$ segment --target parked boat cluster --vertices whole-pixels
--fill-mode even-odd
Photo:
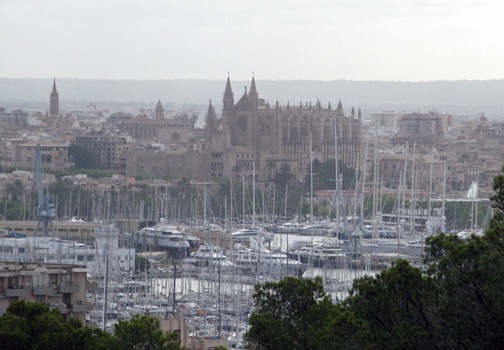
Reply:
[[[95,244],[86,244],[54,237],[5,237],[0,240],[0,254],[3,260],[23,262],[28,261],[86,264],[93,287],[88,294],[88,302],[94,306],[88,317],[88,321],[110,331],[116,321],[129,319],[136,313],[164,316],[182,313],[189,328],[190,335],[194,337],[228,337],[230,347],[241,345],[241,336],[247,329],[248,316],[253,308],[251,304],[253,285],[267,281],[276,281],[286,276],[322,277],[328,294],[336,301],[346,296],[354,278],[388,266],[397,258],[405,258],[415,263],[419,262],[424,244],[423,239],[407,242],[402,239],[365,239],[362,231],[355,231],[345,239],[334,237],[334,230],[331,226],[314,222],[310,228],[294,223],[285,223],[274,228],[256,227],[228,232],[223,228],[216,230],[215,238],[210,241],[210,231],[195,230],[188,227],[170,225],[163,219],[157,225],[142,228],[135,232],[122,235],[111,225],[100,225],[94,234]],[[135,256],[141,255],[150,263],[146,270],[135,273],[142,266],[136,266]]]

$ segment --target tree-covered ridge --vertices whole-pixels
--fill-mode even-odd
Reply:
[[[251,328],[246,336],[252,349],[263,350],[274,349],[500,349],[504,340],[504,176],[503,173],[494,179],[494,194],[491,199],[495,214],[484,236],[473,236],[465,241],[454,235],[442,234],[428,238],[425,259],[427,269],[423,271],[410,265],[405,261],[399,261],[392,267],[375,276],[366,276],[355,281],[349,297],[343,302],[338,304],[331,303],[323,291],[321,278],[310,280],[291,277],[255,287],[254,302],[256,310],[250,317]]]

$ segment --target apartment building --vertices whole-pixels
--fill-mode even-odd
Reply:
[[[75,318],[84,323],[87,312],[92,310],[92,305],[86,301],[86,293],[88,289],[93,288],[91,284],[88,285],[85,266],[58,264],[24,263],[10,262],[0,262],[0,314],[4,313],[12,301],[23,300],[30,302],[41,302],[48,303],[51,308],[59,310],[63,314],[66,319]]]

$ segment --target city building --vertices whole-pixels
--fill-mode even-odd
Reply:
[[[398,125],[400,121],[403,114],[398,112],[394,111],[387,110],[387,111],[378,112],[371,115],[372,119],[371,118],[371,122],[372,126],[393,128],[398,127]]]
[[[273,105],[259,97],[254,77],[248,92],[246,88],[243,94],[236,102],[229,77],[228,76],[223,97],[222,117],[218,119],[213,106],[210,101],[206,119],[205,138],[211,155],[207,164],[209,173],[216,175],[220,173],[227,177],[235,176],[239,179],[242,175],[239,170],[253,167],[259,180],[267,177],[269,168],[279,169],[284,162],[296,165],[291,170],[295,176],[302,177],[308,173],[310,160],[318,159],[322,161],[334,159],[336,143],[338,148],[338,157],[349,167],[355,169],[363,144],[361,112],[356,113],[353,107],[349,116],[345,116],[341,102],[333,110],[330,103],[324,108],[320,101],[301,103],[297,106],[281,105],[277,102]],[[241,154],[249,155],[248,164],[242,164]],[[224,160],[226,151],[228,162]],[[216,160],[223,158],[222,162]]]
[[[72,168],[75,164],[69,160],[69,145],[65,143],[46,141],[35,142],[31,141],[25,142],[21,140],[19,141],[13,142],[13,157],[10,165],[15,166],[19,166],[30,169],[30,168],[34,168],[35,160],[35,154],[36,146],[40,145],[42,168],[57,169],[63,169]]]
[[[92,305],[87,302],[86,294],[89,288],[86,273],[86,266],[59,264],[23,263],[11,262],[0,262],[0,314],[4,313],[12,301],[23,300],[30,302],[39,302],[48,303],[50,308],[59,310],[66,319],[75,318],[84,323],[86,318],[86,312],[92,311]]]
[[[72,143],[74,145],[82,146],[91,151],[93,155],[97,167],[117,170],[121,170],[123,152],[122,154],[123,147],[128,143],[124,136],[116,135],[112,135],[102,132],[93,132],[76,136]]]

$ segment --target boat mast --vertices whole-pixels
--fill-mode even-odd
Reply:
[[[473,194],[474,209],[473,218],[474,218],[473,223],[473,230],[476,230],[477,228],[478,216],[477,218],[478,212],[478,201],[479,183],[478,185],[479,179],[479,171],[477,174],[476,181]]]
[[[429,184],[428,203],[427,224],[427,234],[431,233],[431,206],[432,186],[433,163],[434,156],[432,148],[431,153],[431,157],[430,170],[429,179],[430,177]]]
[[[360,216],[361,216],[360,220],[360,224],[363,225],[364,215],[364,203],[365,185],[367,174],[367,163],[368,145],[368,141],[366,141],[365,147],[364,160],[362,170],[362,191],[361,195],[360,212]]]
[[[378,171],[378,136],[377,131],[375,131],[374,154],[374,162],[373,185],[373,191],[372,214],[372,238],[375,239],[377,238],[377,199],[378,195],[377,193]]]
[[[311,238],[311,244],[313,244],[313,238],[314,240],[313,233],[313,165],[312,138],[312,134],[310,130],[309,137],[310,155],[309,160],[310,158],[310,218]]]
[[[358,199],[358,195],[359,173],[360,153],[358,153],[357,156],[356,168],[355,177],[355,185],[354,196],[353,213],[352,217],[353,227],[354,231],[357,227],[357,223],[358,224],[356,219],[357,215]]]
[[[442,195],[442,199],[441,218],[441,231],[442,233],[445,232],[445,223],[446,219],[445,214],[445,201],[446,181],[446,160],[443,165],[443,178]]]
[[[335,167],[335,188],[334,193],[331,204],[335,209],[335,213],[337,225],[337,230],[339,229],[340,217],[340,212],[339,208],[340,200],[339,195],[340,197],[340,185],[339,180],[340,176],[339,175],[338,160],[337,137],[337,132],[336,117],[333,118],[334,140],[334,145]]]
[[[415,232],[416,218],[416,206],[415,185],[415,168],[416,146],[416,140],[413,144],[413,149],[412,166],[412,170],[411,174],[412,178],[411,189],[411,201],[410,205],[411,209],[411,232],[412,236]]]
[[[245,227],[245,174],[242,174],[242,229],[246,228]]]
[[[405,157],[404,160],[404,172],[402,178],[402,183],[400,181],[400,186],[402,185],[402,193],[401,191],[399,192],[400,196],[399,195],[399,200],[401,200],[401,195],[402,197],[401,208],[401,214],[399,218],[401,222],[400,229],[401,234],[405,231],[405,208],[407,184],[406,180],[407,178],[408,153],[408,141],[406,141],[404,152]],[[398,239],[399,237],[399,230],[398,232]]]

